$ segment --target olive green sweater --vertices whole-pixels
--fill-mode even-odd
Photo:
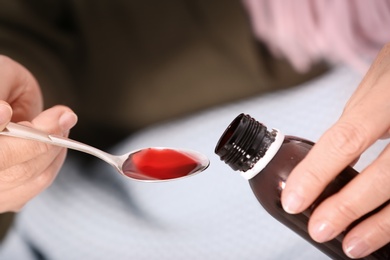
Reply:
[[[254,40],[246,13],[238,0],[169,0],[165,1],[151,0],[136,1],[116,0],[109,1],[67,0],[0,0],[0,54],[8,55],[26,66],[37,78],[42,88],[47,107],[59,103],[71,106],[79,116],[79,123],[73,132],[75,138],[100,146],[111,145],[125,135],[148,125],[182,116],[209,107],[299,83],[317,74],[319,70],[307,75],[299,75],[284,61],[273,59],[262,45]],[[109,132],[117,133],[115,140],[100,137]],[[95,129],[96,139],[91,133],[90,128]]]

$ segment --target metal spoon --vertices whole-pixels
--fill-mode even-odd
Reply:
[[[153,182],[173,180],[190,176],[203,171],[209,166],[209,159],[204,155],[195,151],[184,149],[158,147],[156,148],[147,148],[127,153],[119,156],[110,154],[91,146],[65,137],[49,134],[33,128],[10,122],[4,130],[0,131],[0,135],[9,136],[33,140],[67,148],[90,154],[101,159],[111,165],[121,174],[131,179],[141,181]],[[158,162],[156,167],[152,168],[153,172],[149,170],[146,171],[137,169],[137,162],[133,159],[142,160],[142,155],[147,154],[149,151],[154,151],[154,157],[144,157],[145,160],[150,160]],[[175,157],[167,157],[167,152],[181,156],[176,158],[183,158],[186,160],[177,160],[183,163],[175,165]],[[171,160],[169,167],[164,163]],[[163,170],[165,174],[160,174]],[[163,165],[158,166],[159,162]],[[165,154],[164,158],[160,158]],[[172,174],[168,173],[172,170]],[[148,163],[147,161],[142,164]]]

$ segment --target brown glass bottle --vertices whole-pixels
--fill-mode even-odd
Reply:
[[[345,233],[326,243],[318,243],[311,239],[308,233],[307,227],[309,218],[314,209],[325,199],[338,191],[347,183],[358,174],[352,167],[345,168],[333,181],[307,210],[300,214],[289,214],[284,211],[281,205],[281,194],[288,176],[293,169],[306,155],[314,143],[310,141],[297,137],[291,136],[283,136],[279,131],[274,129],[268,131],[267,127],[249,116],[241,113],[229,126],[221,137],[215,149],[215,153],[227,164],[234,170],[241,172],[242,176],[249,180],[249,183],[257,199],[269,214],[305,239],[324,253],[333,259],[349,259],[344,253],[342,249],[342,243]],[[384,247],[362,259],[373,260],[379,260],[390,259],[390,243]],[[351,225],[346,232],[360,221],[365,218],[362,218]]]

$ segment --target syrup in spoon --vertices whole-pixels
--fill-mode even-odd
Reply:
[[[203,171],[209,166],[209,159],[204,155],[195,151],[183,149],[158,147],[156,148],[147,148],[135,151],[119,156],[110,154],[91,146],[71,139],[60,136],[48,134],[42,131],[11,122],[7,126],[0,134],[1,135],[9,136],[33,140],[63,147],[79,151],[90,154],[103,160],[113,166],[120,173],[125,176],[134,180],[152,182],[173,180],[190,176]]]
[[[180,150],[168,148],[146,148],[133,153],[129,155],[128,159],[126,159],[122,166],[123,173],[127,176],[134,178],[146,180],[146,179],[155,180],[165,180],[181,178],[203,170],[204,170],[203,160],[199,160],[200,155],[199,154],[195,156],[194,152],[184,150]]]

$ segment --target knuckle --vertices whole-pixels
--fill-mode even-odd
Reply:
[[[38,142],[37,141],[34,149],[38,155],[41,155],[46,153],[50,151],[53,147],[54,146],[44,143]]]
[[[372,182],[373,188],[375,191],[378,197],[384,198],[388,198],[389,194],[389,189],[388,189],[390,182],[390,169],[388,164],[377,163],[374,170],[375,172],[375,181]]]
[[[337,215],[341,217],[338,219],[342,219],[350,223],[361,217],[361,215],[357,208],[352,205],[353,204],[348,201],[345,200],[341,202],[336,206]]]
[[[325,185],[326,183],[326,179],[322,177],[325,174],[321,174],[321,171],[314,168],[311,169],[313,170],[307,170],[303,172],[302,173],[302,178],[306,180],[307,183],[310,183],[310,186],[313,187],[321,187]]]
[[[25,160],[22,161],[28,161],[32,160],[49,152],[52,148],[53,150],[53,146],[49,144],[33,140],[29,140],[29,142],[28,144],[26,143],[25,149],[20,151],[14,151],[16,152],[14,153],[19,152],[22,159],[25,155],[29,155],[28,156]]]
[[[12,167],[11,168],[4,171],[0,174],[0,178],[1,186],[7,186],[12,187],[16,185],[18,185],[25,182],[30,179],[33,175],[33,172],[26,168],[21,165],[16,165]]]
[[[350,158],[354,158],[363,151],[368,144],[368,139],[369,141],[368,135],[364,127],[360,125],[355,124],[346,122],[343,122],[334,127],[331,132],[329,136],[329,143],[333,149],[329,151],[333,153],[336,156],[340,156]]]
[[[9,171],[2,171],[0,175],[0,179],[1,187],[4,187],[14,185],[12,184],[16,183],[20,182],[20,176],[14,173],[10,173]]]
[[[39,164],[35,162],[34,158],[24,161],[18,162],[12,165],[7,165],[6,168],[2,168],[0,176],[0,180],[1,186],[7,187],[11,187],[17,185],[30,181],[36,177],[37,173],[41,171],[39,168]],[[51,145],[40,144],[33,147],[34,153],[38,156],[45,153],[49,151]]]
[[[385,237],[390,238],[390,221],[386,219],[382,221],[378,221],[374,222],[374,227],[377,231],[377,233],[378,233]]]

